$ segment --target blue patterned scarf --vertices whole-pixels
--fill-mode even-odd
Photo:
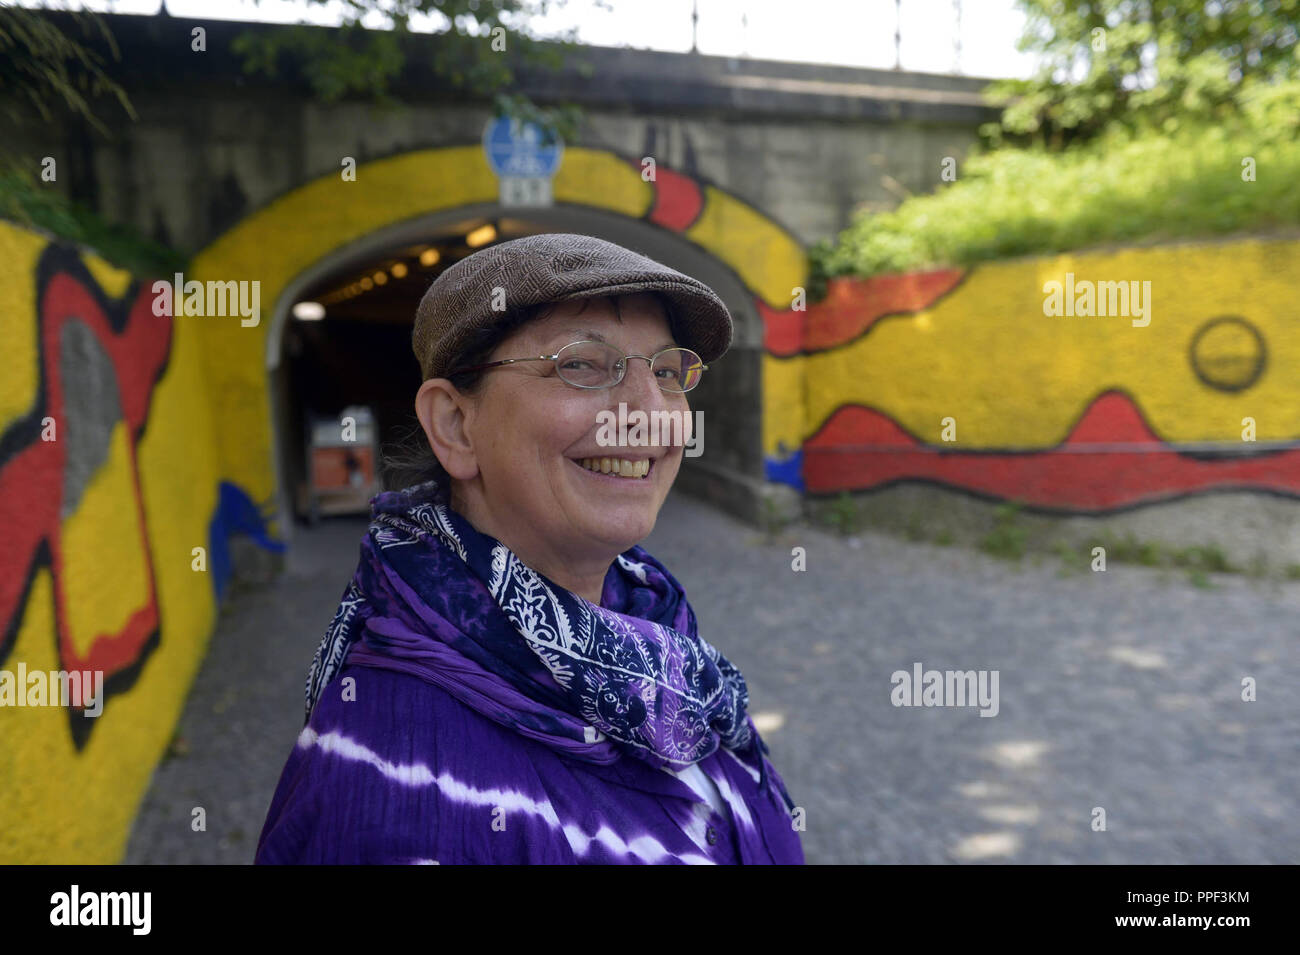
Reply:
[[[361,561],[318,650],[306,684],[307,719],[322,691],[346,662],[406,670],[443,687],[480,712],[524,734],[591,761],[609,762],[625,751],[660,767],[679,768],[710,756],[720,746],[750,755],[761,742],[746,712],[748,693],[742,674],[698,634],[696,618],[678,581],[639,545],[619,555],[607,573],[600,607],[565,589],[523,564],[509,548],[481,532],[436,498],[432,482],[372,498],[372,522],[362,544]]]

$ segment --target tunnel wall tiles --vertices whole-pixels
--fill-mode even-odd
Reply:
[[[780,448],[768,448],[770,473],[785,450],[790,483],[821,493],[924,482],[1050,511],[1098,513],[1214,490],[1241,489],[1292,496],[1300,494],[1300,449],[1285,446],[1300,437],[1300,327],[1294,318],[1300,283],[1300,243],[1294,240],[1247,239],[1223,243],[1185,244],[1018,260],[976,267],[861,280],[833,280],[827,298],[809,309],[802,326],[769,322],[768,360],[787,366],[780,387],[805,410],[801,433],[785,432]],[[1122,281],[1149,298],[1149,313],[1101,314],[1097,283]],[[1075,314],[1044,314],[1065,311],[1064,302],[1046,305],[1054,283],[1074,294]]]
[[[0,223],[4,339],[12,347],[0,385],[0,528],[0,771],[7,795],[0,807],[0,863],[111,863],[119,861],[140,799],[166,746],[203,653],[228,571],[227,538],[238,522],[257,526],[259,514],[243,489],[220,478],[194,326],[154,312],[151,284],[112,268],[97,257],[9,223]],[[93,702],[95,680],[56,700],[49,672],[102,672],[102,694]]]

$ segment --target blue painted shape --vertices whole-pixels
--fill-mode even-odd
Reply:
[[[504,116],[488,123],[483,136],[483,147],[489,164],[498,177],[551,178],[559,168],[563,151],[563,143],[556,135],[548,144],[544,129],[536,123],[522,123]]]
[[[792,456],[783,459],[766,455],[764,460],[766,477],[769,481],[786,484],[801,492],[805,490],[802,475],[802,451],[796,451]]]
[[[209,566],[218,603],[224,594],[233,569],[228,538],[237,533],[247,534],[266,550],[281,554],[287,549],[284,542],[269,536],[267,524],[274,514],[274,504],[264,515],[253,500],[234,482],[223,481],[219,484],[218,503],[209,524]]]

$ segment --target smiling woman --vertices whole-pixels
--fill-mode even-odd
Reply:
[[[412,342],[425,379],[414,399],[424,441],[435,462],[414,484],[375,496],[361,559],[308,674],[306,723],[277,786],[258,846],[259,863],[803,863],[793,804],[748,713],[744,676],[702,636],[682,585],[638,543],[649,534],[681,464],[683,444],[648,444],[611,448],[599,437],[601,421],[620,404],[637,413],[689,415],[688,393],[730,345],[733,325],[725,305],[708,286],[636,253],[590,236],[550,234],[509,241],[471,255],[439,275],[420,304]]]
[[[582,319],[597,330],[572,327],[581,303],[565,301],[550,315],[521,327],[499,346],[495,354],[514,356],[493,369],[495,378],[473,398],[466,399],[444,378],[426,380],[416,399],[417,412],[430,443],[452,478],[451,507],[482,532],[505,542],[525,564],[568,589],[599,605],[604,579],[614,557],[648,536],[681,464],[682,446],[629,448],[614,458],[596,440],[597,420],[615,399],[644,411],[686,411],[686,394],[665,388],[681,382],[656,376],[649,364],[621,358],[593,371],[600,384],[576,386],[565,375],[593,375],[592,362],[566,364],[563,354],[575,336],[599,334],[619,343],[620,355],[653,355],[670,332],[663,307],[650,294],[629,295],[620,317],[606,300],[598,300]],[[620,461],[618,477],[606,463],[597,471],[582,463],[594,459],[601,462]],[[645,476],[632,480],[621,477],[624,460],[630,472],[645,467]],[[518,356],[537,356],[536,360],[518,361]]]

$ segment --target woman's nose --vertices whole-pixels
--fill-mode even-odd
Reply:
[[[647,360],[629,356],[623,380],[613,390],[611,397],[616,406],[620,402],[625,404],[629,412],[640,411],[649,416],[651,422],[648,443],[653,446],[671,448],[690,443],[694,429],[684,394],[665,391],[660,387],[660,380]],[[653,422],[659,422],[657,430]]]
[[[629,355],[626,360],[624,376],[616,390],[629,407],[638,407],[661,406],[665,404],[665,396],[649,360]]]

